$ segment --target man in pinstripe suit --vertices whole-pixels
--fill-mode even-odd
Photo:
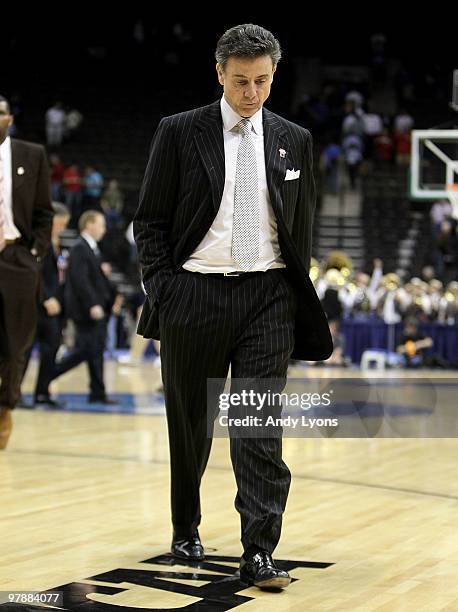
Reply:
[[[279,43],[270,32],[258,26],[247,24],[230,28],[220,39],[216,48],[217,74],[225,94],[214,104],[162,119],[154,137],[133,225],[147,298],[137,331],[145,337],[161,339],[162,370],[169,434],[171,465],[171,496],[173,529],[172,554],[197,561],[205,557],[197,529],[201,519],[199,489],[211,447],[206,425],[206,379],[227,377],[230,365],[232,379],[276,379],[285,384],[289,357],[316,360],[328,358],[333,349],[325,316],[308,275],[315,196],[313,175],[311,133],[263,108],[281,53]],[[291,582],[288,573],[276,568],[271,555],[279,540],[291,476],[282,458],[281,438],[231,438],[231,457],[238,488],[235,504],[241,519],[241,539],[244,550],[240,565],[241,581],[264,588],[283,588]]]

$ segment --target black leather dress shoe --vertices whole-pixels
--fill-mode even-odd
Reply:
[[[198,533],[194,534],[195,535],[184,537],[174,537],[172,541],[171,551],[174,556],[183,559],[200,561],[205,559],[204,550],[199,537]]]
[[[95,397],[89,397],[88,399],[88,403],[94,403],[106,405],[118,406],[119,404],[118,400],[111,399],[107,397],[103,397],[99,398]]]
[[[56,409],[64,409],[65,403],[57,401],[58,400],[53,400],[50,396],[38,395],[34,401],[34,406],[43,406]]]
[[[263,589],[279,589],[287,587],[290,583],[291,579],[288,572],[279,569],[275,566],[270,553],[264,550],[260,550],[247,559],[242,557],[240,563],[240,581],[249,585],[253,585]]]

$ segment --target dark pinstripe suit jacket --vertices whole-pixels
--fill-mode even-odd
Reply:
[[[134,218],[134,232],[147,296],[137,332],[145,337],[159,339],[158,306],[162,291],[168,279],[189,257],[208,231],[216,215],[222,199],[225,177],[225,163],[222,119],[219,100],[210,105],[162,119],[154,137],[140,195],[139,207]],[[277,221],[279,244],[292,283],[298,293],[298,307],[295,330],[295,348],[292,356],[299,359],[326,359],[332,352],[332,342],[325,314],[308,275],[311,252],[312,225],[315,203],[315,187],[312,172],[312,141],[308,131],[263,108],[263,117],[266,171],[270,198]],[[284,181],[287,169],[301,170],[299,180]],[[286,157],[280,156],[279,149],[286,150]]]

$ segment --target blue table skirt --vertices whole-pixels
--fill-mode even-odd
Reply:
[[[341,331],[345,338],[345,355],[351,358],[353,363],[359,363],[363,352],[367,349],[381,348],[394,350],[403,328],[402,323],[390,326],[377,319],[364,320],[344,319],[341,326]],[[436,354],[453,363],[458,363],[458,325],[443,325],[436,323],[421,323],[418,328],[426,335],[433,339],[433,347],[427,350],[427,354]]]

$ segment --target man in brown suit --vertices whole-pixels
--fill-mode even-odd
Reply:
[[[50,194],[49,170],[44,147],[35,144],[10,139],[8,131],[13,122],[8,101],[0,95],[0,381],[0,449],[5,449],[12,429],[11,411],[20,397],[20,385],[25,363],[25,355],[34,338],[37,315],[37,302],[39,287],[41,258],[49,247],[53,213]]]

